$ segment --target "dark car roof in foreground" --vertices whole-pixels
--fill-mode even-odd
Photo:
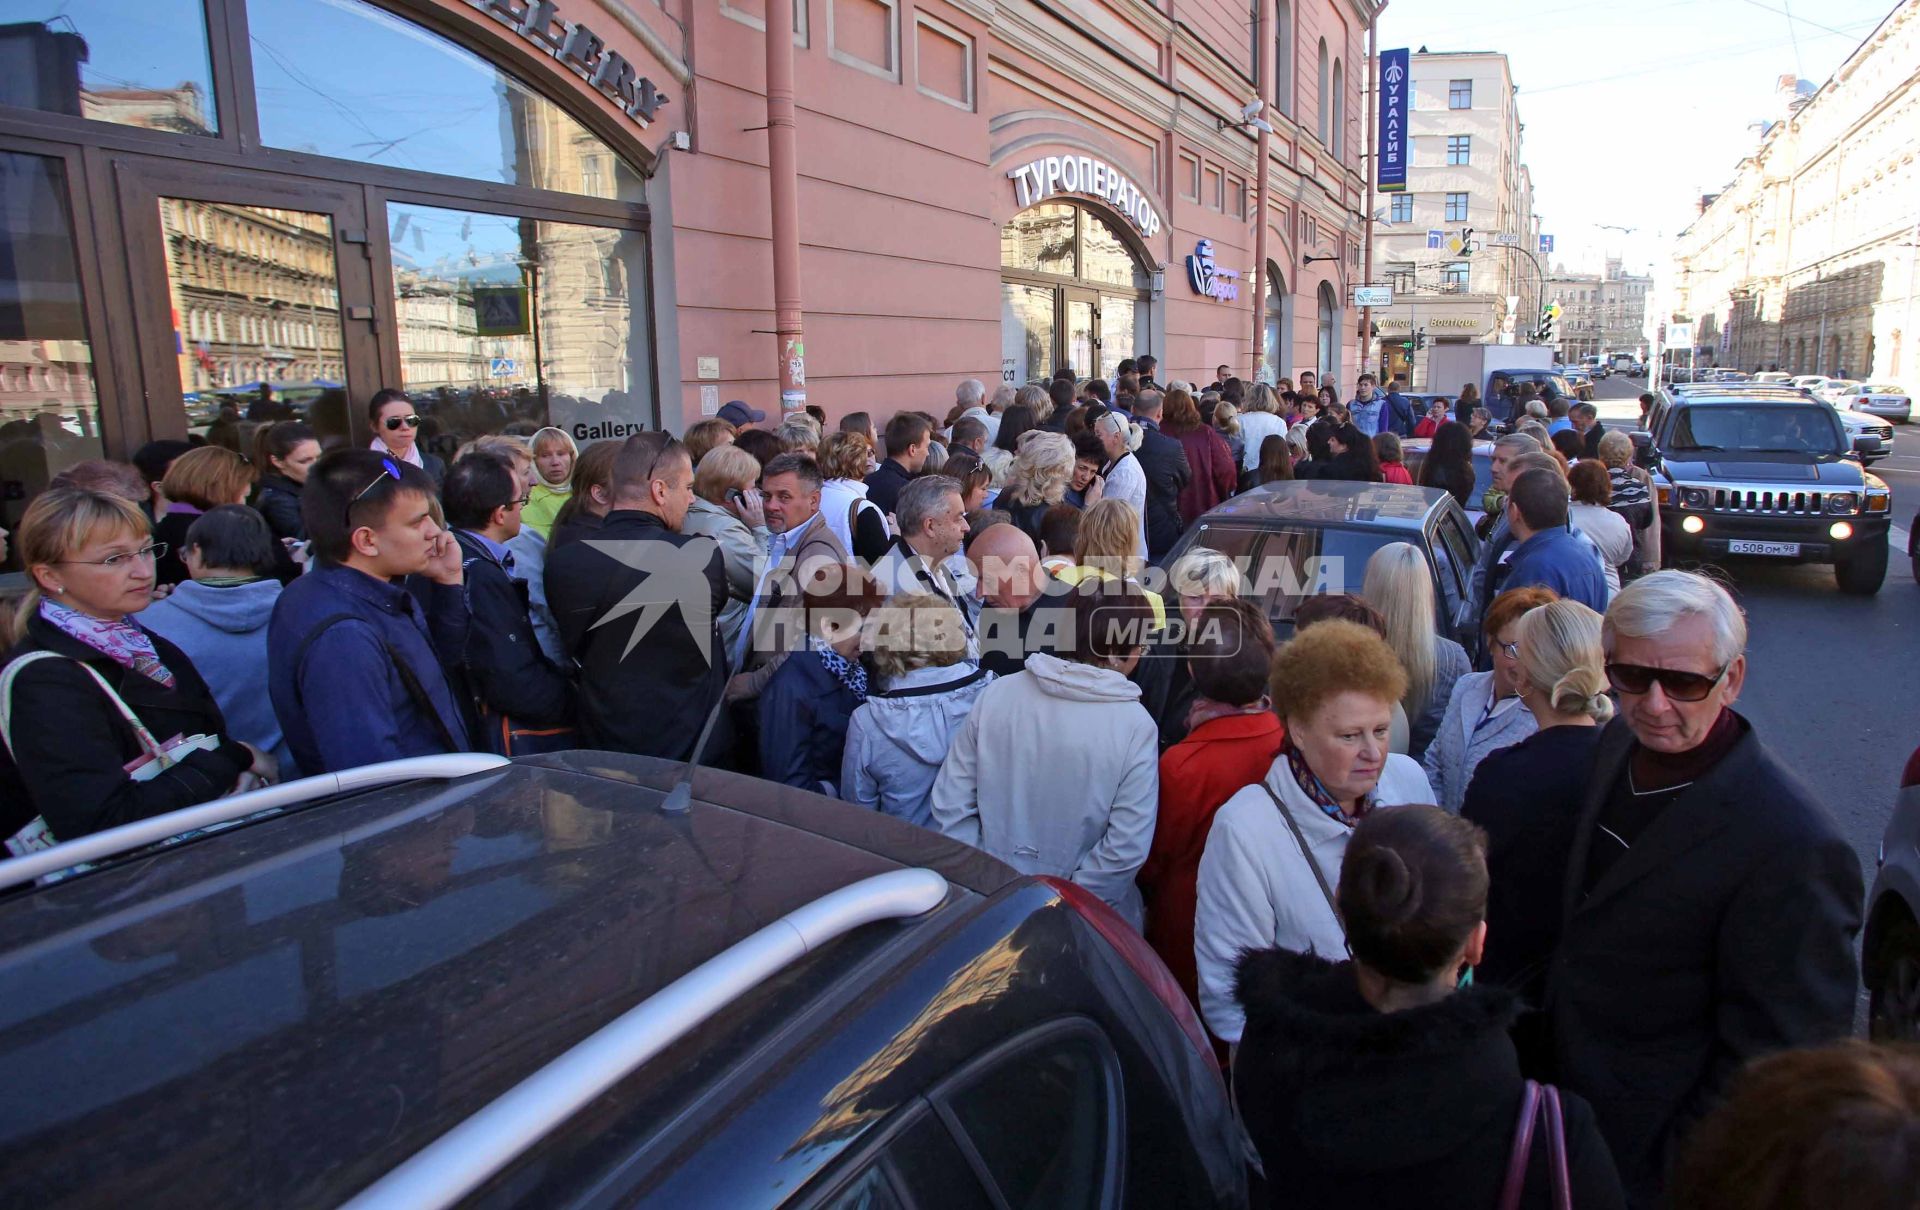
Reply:
[[[0,1062],[11,1091],[0,1114],[0,1202],[42,1205],[116,1204],[135,1196],[198,1205],[334,1205],[603,1025],[718,952],[803,904],[864,877],[914,865],[943,873],[961,897],[990,894],[1018,876],[984,854],[896,820],[755,779],[703,770],[692,811],[672,817],[656,809],[678,766],[643,758],[580,751],[448,782],[396,786],[296,811],[0,900]],[[802,962],[842,962],[872,947],[845,937]]]
[[[1430,514],[1444,509],[1449,496],[1444,490],[1396,484],[1322,480],[1298,480],[1273,483],[1235,496],[1202,516],[1197,524],[1234,521],[1261,524],[1303,523],[1327,526],[1361,526],[1421,530]]]

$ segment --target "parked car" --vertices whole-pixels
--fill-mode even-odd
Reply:
[[[1863,412],[1836,409],[1836,413],[1847,430],[1853,448],[1859,452],[1864,465],[1871,466],[1888,456],[1892,451],[1894,431],[1890,422]],[[1872,440],[1863,445],[1856,439],[1865,437]]]
[[[1880,382],[1859,384],[1850,389],[1838,392],[1832,399],[1836,406],[1848,410],[1864,413],[1903,424],[1911,420],[1911,394],[1898,384]]]
[[[1758,384],[1777,385],[1791,385],[1793,377],[1783,372],[1762,372],[1752,376],[1752,381]]]
[[[1630,376],[1637,376],[1635,372],[1639,363],[1631,354],[1612,354],[1607,363],[1611,372],[1624,374]]]
[[[1825,385],[1814,389],[1815,395],[1837,406],[1843,406],[1840,401],[1847,395],[1858,388],[1861,384],[1855,380],[1845,379],[1830,379]]]
[[[1849,437],[1838,410],[1800,391],[1747,384],[1697,384],[1661,392],[1649,419],[1655,488],[1659,498],[1663,559],[1671,563],[1738,557],[1830,564],[1842,592],[1865,595],[1878,592],[1887,568],[1891,497],[1887,484],[1860,465],[1859,456],[1879,442],[1870,436]]]
[[[1799,375],[1790,380],[1793,387],[1815,393],[1823,389],[1834,380],[1822,375]]]
[[[1877,872],[1868,897],[1868,913],[1862,948],[1863,979],[1869,994],[1869,1032],[1876,1041],[1920,1043],[1920,749],[1916,749],[1904,769],[1896,802],[1880,844]]]
[[[1077,885],[1021,875],[977,850],[883,815],[753,778],[702,769],[681,799],[682,765],[612,753],[574,752],[510,762],[483,754],[427,758],[289,784],[211,805],[246,822],[156,849],[146,843],[179,828],[163,817],[0,864],[0,1060],[10,1092],[0,1136],[0,1203],[8,1206],[331,1207],[364,1195],[376,1206],[1244,1206],[1244,1152],[1217,1063],[1192,1007],[1137,932]]]
[[[1485,493],[1491,485],[1491,464],[1494,444],[1491,440],[1473,442],[1472,457],[1475,480],[1466,513],[1469,519],[1476,527],[1482,515],[1480,504]],[[1416,481],[1432,445],[1431,438],[1403,438],[1403,463]]]
[[[1465,513],[1446,491],[1402,485],[1318,480],[1276,482],[1233,497],[1197,519],[1176,545],[1168,565],[1191,547],[1204,545],[1237,560],[1280,638],[1291,635],[1294,613],[1300,602],[1313,595],[1360,591],[1367,561],[1379,548],[1393,542],[1408,542],[1423,550],[1434,577],[1438,632],[1460,640],[1462,625],[1470,647],[1477,621],[1460,623],[1468,582],[1479,544]]]

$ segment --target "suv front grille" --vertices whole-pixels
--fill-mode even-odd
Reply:
[[[1746,514],[1795,515],[1823,515],[1825,510],[1825,496],[1821,491],[1711,488],[1711,511]]]

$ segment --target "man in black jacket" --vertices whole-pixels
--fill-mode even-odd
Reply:
[[[628,439],[613,467],[613,508],[595,535],[552,552],[546,571],[547,597],[567,651],[580,667],[579,707],[583,745],[679,760],[688,759],[707,716],[723,692],[726,656],[720,642],[716,620],[728,597],[722,553],[714,541],[677,532],[692,502],[692,465],[684,445],[651,431]],[[727,745],[717,729],[706,755],[719,756]]]
[[[1583,443],[1582,458],[1598,458],[1600,441],[1606,431],[1599,420],[1597,407],[1593,403],[1584,401],[1573,404],[1567,416]]]
[[[1159,427],[1164,407],[1164,396],[1158,391],[1142,390],[1135,407],[1135,417],[1143,431],[1142,443],[1135,452],[1147,480],[1145,524],[1149,559],[1157,563],[1177,542],[1182,532],[1177,496],[1191,479],[1192,472],[1181,441],[1162,433]]]
[[[1850,1033],[1860,977],[1854,947],[1862,916],[1863,886],[1858,858],[1825,809],[1731,708],[1744,684],[1746,622],[1730,595],[1714,581],[1692,573],[1662,570],[1625,588],[1609,607],[1604,632],[1608,673],[1622,712],[1601,738],[1567,867],[1561,943],[1549,975],[1547,998],[1555,1079],[1592,1103],[1634,1206],[1655,1206],[1685,1133],[1720,1099],[1729,1079],[1753,1057],[1776,1050],[1820,1044]]]
[[[883,439],[887,456],[865,480],[868,500],[888,514],[894,513],[900,489],[924,468],[931,446],[931,427],[923,417],[915,413],[904,411],[894,414],[887,424]]]
[[[530,485],[521,481],[509,462],[489,453],[475,452],[457,461],[448,474],[441,497],[445,515],[462,549],[465,590],[471,618],[462,670],[478,713],[476,733],[487,749],[512,756],[503,728],[546,730],[571,727],[575,720],[574,688],[566,674],[543,655],[532,627],[527,583],[514,575],[513,556],[507,545],[522,529],[521,515]]]

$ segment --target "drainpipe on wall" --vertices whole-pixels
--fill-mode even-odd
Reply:
[[[805,351],[803,337],[797,202],[793,38],[794,0],[767,0],[765,15],[766,37],[766,84],[771,233],[776,342],[782,414],[802,410],[806,403]]]
[[[1377,173],[1378,133],[1376,127],[1376,113],[1378,78],[1377,55],[1377,20],[1387,5],[1383,2],[1376,6],[1369,17],[1367,61],[1367,99],[1365,136],[1369,147],[1366,191],[1363,201],[1364,223],[1364,255],[1363,285],[1371,285],[1373,281],[1373,203],[1377,196]],[[1362,373],[1373,370],[1371,306],[1362,309],[1360,332]],[[1410,321],[1409,332],[1414,331]]]
[[[1252,331],[1253,382],[1264,382],[1265,360],[1264,334],[1266,278],[1265,272],[1268,256],[1268,224],[1267,217],[1270,141],[1270,123],[1263,123],[1258,132],[1256,144],[1256,183],[1254,205],[1255,231],[1255,264],[1253,268]],[[1264,63],[1274,57],[1267,49],[1267,5],[1263,2],[1257,8],[1255,46],[1261,48],[1257,60]],[[1257,95],[1263,99],[1268,95],[1267,76],[1273,73],[1261,69],[1256,62]]]

